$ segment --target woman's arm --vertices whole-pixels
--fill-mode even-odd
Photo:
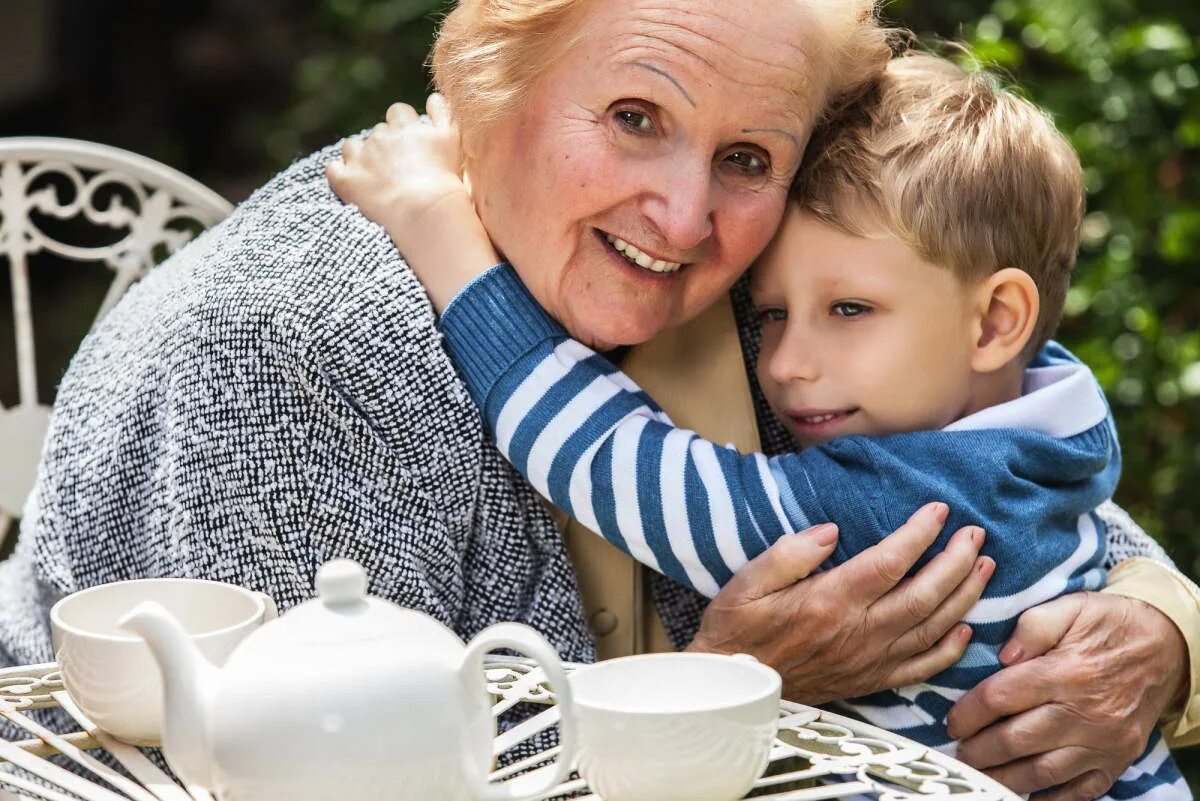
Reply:
[[[1118,559],[1105,592],[1067,596],[1027,611],[1000,658],[1007,667],[968,693],[950,712],[950,732],[965,739],[958,756],[1024,794],[1055,788],[1050,801],[1082,801],[1102,795],[1141,752],[1153,728],[1168,714],[1168,731],[1177,747],[1200,740],[1200,699],[1196,694],[1200,640],[1200,594],[1189,580],[1170,568],[1165,554],[1122,510],[1109,503],[1098,510],[1109,528],[1109,542]]]
[[[1171,621],[1184,638],[1187,649],[1186,673],[1179,701],[1168,708],[1165,732],[1171,745],[1177,747],[1200,744],[1200,587],[1179,571],[1167,554],[1132,518],[1126,511],[1109,501],[1097,510],[1108,528],[1107,564],[1110,568],[1108,583],[1102,592],[1144,602]],[[1156,616],[1148,613],[1148,617],[1162,623]]]

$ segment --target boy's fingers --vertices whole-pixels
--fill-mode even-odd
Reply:
[[[426,112],[435,126],[439,128],[447,128],[451,126],[452,122],[448,105],[443,95],[435,92],[429,95],[426,104]]]
[[[363,142],[361,138],[357,137],[347,138],[343,143],[342,150],[343,161],[347,165],[360,159],[362,154]]]
[[[406,103],[394,103],[388,109],[386,115],[387,124],[401,126],[418,122],[419,116],[414,108],[410,105]]]
[[[741,568],[726,585],[719,595],[735,599],[735,603],[755,600],[791,586],[812,573],[831,553],[837,540],[838,529],[834,524],[824,524],[797,534],[783,537],[764,552]]]

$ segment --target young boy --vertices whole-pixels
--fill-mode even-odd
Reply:
[[[1049,339],[1060,317],[1077,245],[1084,193],[1078,159],[1042,112],[989,80],[928,55],[912,55],[894,60],[871,97],[819,131],[797,179],[793,202],[780,232],[751,274],[751,292],[763,329],[757,378],[772,409],[804,450],[780,456],[743,455],[676,428],[652,401],[605,359],[575,341],[536,304],[507,264],[488,270],[479,237],[464,236],[459,252],[416,258],[429,224],[472,229],[444,204],[379,216],[439,307],[465,282],[447,288],[446,260],[476,259],[480,276],[448,302],[441,319],[446,344],[504,455],[549,499],[640,561],[712,597],[738,568],[785,535],[825,521],[839,525],[834,564],[876,543],[927,501],[944,500],[951,509],[947,532],[972,523],[989,532],[984,551],[998,564],[984,597],[968,615],[974,638],[962,661],[925,683],[841,704],[870,722],[932,746],[953,750],[945,715],[962,693],[999,669],[998,653],[1022,611],[1058,595],[1103,586],[1104,533],[1093,509],[1114,492],[1121,460],[1108,408],[1089,371]],[[1138,762],[1113,786],[1112,798],[1191,798],[1157,733]],[[444,110],[435,105],[433,127],[410,126],[408,147],[444,127]],[[345,199],[363,202],[367,189],[342,175],[330,175]],[[642,255],[636,245],[614,238],[609,244],[632,262]],[[442,149],[442,170],[454,179],[455,158]]]

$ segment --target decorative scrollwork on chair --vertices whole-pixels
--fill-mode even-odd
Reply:
[[[95,318],[99,319],[114,306],[124,292],[154,264],[227,215],[232,207],[226,200],[189,177],[156,161],[116,148],[75,140],[33,137],[0,139],[0,264],[7,262],[12,290],[19,400],[15,407],[0,407],[0,546],[34,484],[37,463],[49,422],[49,406],[39,403],[29,278],[30,257],[41,252],[106,268],[114,274]],[[82,223],[90,237],[105,238],[104,245],[85,245],[63,240],[56,230],[66,223]]]

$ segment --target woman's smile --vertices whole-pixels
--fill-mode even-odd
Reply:
[[[601,231],[602,236],[611,247],[627,261],[651,272],[663,274],[676,272],[683,266],[682,262],[658,258],[633,244],[621,238]]]

